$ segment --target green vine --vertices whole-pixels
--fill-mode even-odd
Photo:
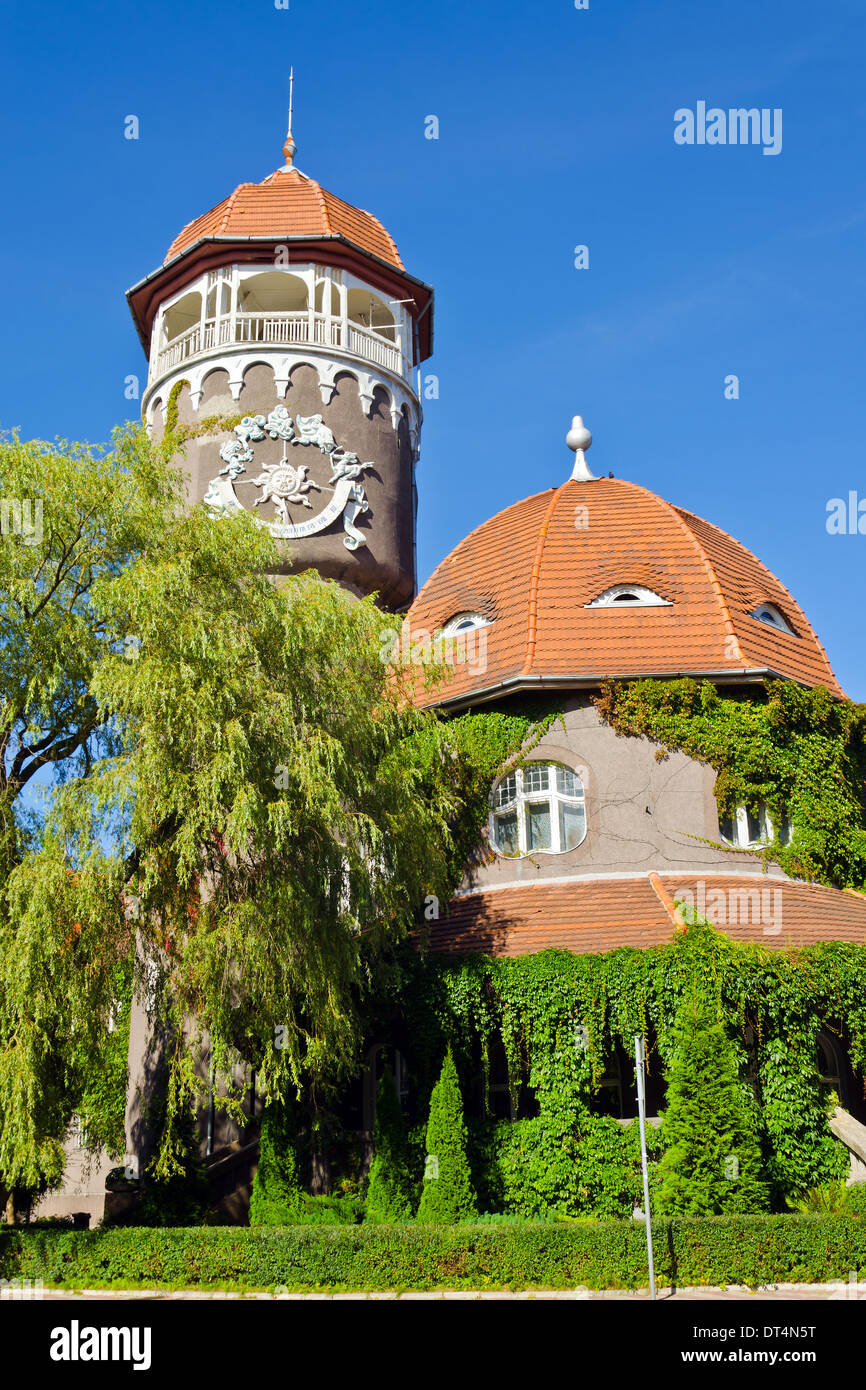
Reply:
[[[190,388],[190,382],[182,378],[173,385],[167,403],[163,444],[171,454],[183,445],[187,440],[212,434],[230,431],[245,418],[243,413],[232,415],[223,415],[218,413],[204,417],[196,425],[180,426],[179,421],[179,397],[184,387]]]
[[[422,1112],[448,1043],[452,1048],[465,1084],[477,1074],[479,1050],[486,1054],[497,1037],[504,1043],[512,1088],[528,1087],[539,1114],[512,1122],[476,1122],[477,1185],[490,1207],[528,1214],[627,1214],[639,1193],[635,1131],[592,1111],[606,1063],[617,1045],[631,1056],[636,1033],[647,1039],[650,1074],[663,1079],[671,1065],[676,1039],[676,1023],[683,998],[704,998],[717,1008],[743,1074],[752,1083],[762,1152],[762,1173],[776,1209],[783,1210],[788,1197],[845,1175],[848,1154],[830,1133],[827,1122],[830,1103],[815,1066],[816,1035],[822,1027],[840,1034],[861,1082],[866,1061],[866,949],[846,943],[825,943],[795,952],[735,943],[699,921],[669,945],[647,949],[623,948],[601,956],[549,951],[513,959],[475,956],[456,962],[432,955],[406,962],[401,1002]]]
[[[720,692],[710,683],[687,679],[672,681],[605,682],[595,704],[602,717],[619,735],[648,738],[662,745],[655,757],[661,759],[675,749],[716,769],[715,795],[722,815],[744,805],[754,812],[764,802],[776,827],[787,819],[793,828],[789,844],[782,844],[777,838],[756,854],[778,863],[789,875],[842,888],[866,888],[866,825],[864,821],[864,789],[866,785],[866,706],[834,699],[825,688],[804,689],[789,681],[769,681],[756,697],[743,698]]]

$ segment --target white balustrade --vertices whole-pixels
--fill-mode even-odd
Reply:
[[[344,342],[343,325],[340,319],[317,313],[311,316],[308,311],[245,312],[208,319],[174,339],[157,355],[155,378],[160,378],[183,362],[219,347],[234,344],[255,344],[281,346],[307,343],[344,349],[354,356],[383,367],[400,377],[409,374],[409,365],[394,342],[381,334],[348,321],[348,342]]]

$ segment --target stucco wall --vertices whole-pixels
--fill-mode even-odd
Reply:
[[[561,854],[543,852],[522,858],[506,858],[494,852],[491,863],[471,869],[461,885],[462,891],[507,883],[530,883],[537,880],[562,877],[687,871],[761,873],[763,868],[759,857],[701,842],[719,839],[718,815],[714,792],[715,771],[675,751],[659,762],[654,756],[659,746],[645,739],[620,737],[602,721],[588,697],[572,696],[558,701],[565,714],[529,754],[530,760],[560,762],[580,772],[585,784],[587,833],[579,847]]]

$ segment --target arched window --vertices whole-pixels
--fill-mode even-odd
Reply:
[[[584,606],[588,608],[605,607],[646,606],[672,606],[670,602],[645,586],[628,584],[618,584],[608,589]]]
[[[475,612],[465,612],[456,615],[445,623],[442,630],[444,634],[449,636],[460,632],[464,632],[488,626],[491,620]]]
[[[749,615],[761,622],[792,635],[796,635],[790,624],[782,612],[776,605],[769,603],[762,603]]]
[[[818,1034],[816,1039],[815,1064],[822,1088],[828,1092],[835,1092],[841,1105],[845,1105],[847,1101],[843,1062],[839,1046],[830,1033],[823,1029]]]
[[[491,800],[490,839],[496,850],[506,857],[520,857],[538,852],[562,853],[575,848],[583,841],[586,833],[585,789],[578,774],[558,763],[532,762],[502,778],[494,787]]]
[[[370,1047],[366,1053],[363,1077],[362,1122],[364,1131],[372,1132],[375,1121],[378,1088],[386,1063],[390,1064],[394,1076],[401,1107],[405,1109],[408,1096],[408,1071],[404,1057],[396,1048],[386,1046],[380,1043]]]

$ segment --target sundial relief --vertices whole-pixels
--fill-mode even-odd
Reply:
[[[373,462],[360,463],[358,455],[339,446],[320,414],[292,418],[284,405],[278,405],[267,415],[245,416],[234,429],[234,437],[220,448],[220,458],[225,466],[210,481],[203,502],[223,514],[247,509],[247,501],[263,509],[261,516],[275,537],[282,539],[302,538],[323,531],[341,516],[345,532],[344,545],[351,551],[367,544],[365,536],[354,524],[359,514],[369,512],[369,504],[361,478],[363,471],[374,468]],[[246,476],[246,465],[254,462],[254,444],[267,438],[282,440],[282,457],[276,462],[264,464],[258,477]],[[315,464],[289,462],[289,446],[315,446],[323,457],[321,469],[315,469]],[[310,493],[320,494],[315,501],[324,503],[321,510],[306,520],[292,518],[292,508],[314,509]],[[250,487],[259,489],[259,495],[240,497],[235,489]],[[312,468],[320,473],[321,482],[309,476]],[[326,461],[331,475],[325,483]]]

